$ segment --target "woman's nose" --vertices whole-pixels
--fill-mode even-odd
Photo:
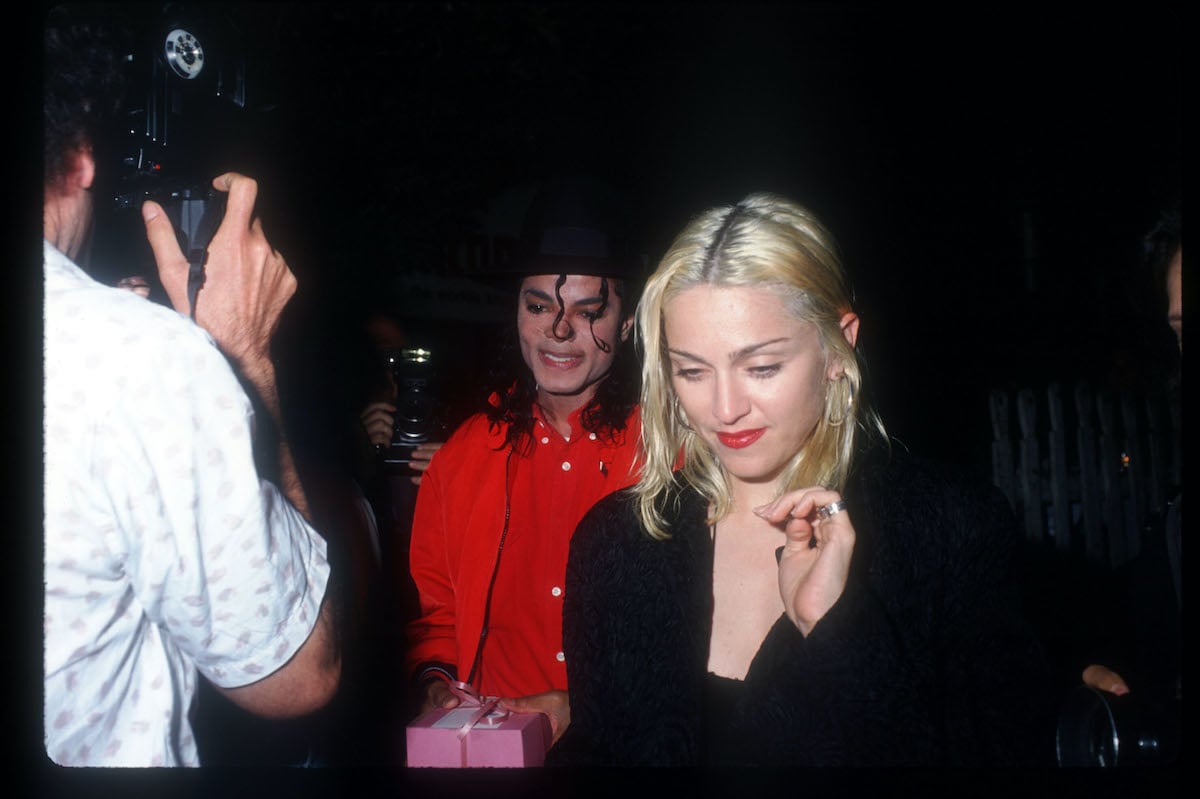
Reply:
[[[747,396],[737,380],[730,376],[718,376],[715,382],[715,391],[713,411],[715,417],[721,424],[733,424],[750,410]]]

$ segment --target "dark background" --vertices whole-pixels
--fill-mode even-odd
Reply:
[[[780,191],[810,206],[836,233],[855,281],[876,399],[894,434],[919,449],[986,470],[990,437],[987,390],[1079,381],[1124,388],[1152,378],[1169,337],[1139,258],[1140,239],[1182,183],[1181,20],[1177,7],[1142,4],[1117,16],[1009,4],[968,11],[845,3],[348,3],[142,5],[139,18],[150,28],[174,17],[206,33],[212,58],[245,57],[247,103],[235,113],[194,103],[183,110],[214,169],[235,166],[262,178],[261,211],[273,242],[286,254],[301,283],[278,345],[317,392],[303,392],[323,410],[344,414],[356,400],[330,396],[337,386],[352,394],[362,346],[358,324],[369,307],[385,306],[410,317],[409,332],[491,325],[495,309],[480,308],[476,318],[427,320],[395,285],[396,276],[420,274],[433,283],[475,276],[487,263],[463,256],[496,197],[561,170],[602,175],[627,193],[651,265],[689,216],[715,203],[732,203],[751,190]],[[482,349],[442,338],[441,365],[452,372],[476,369]]]

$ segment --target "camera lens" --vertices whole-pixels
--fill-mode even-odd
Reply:
[[[435,426],[435,404],[431,389],[432,383],[431,354],[428,350],[420,348],[409,348],[397,351],[389,351],[385,356],[391,369],[396,392],[395,404],[397,408],[393,434],[393,446],[412,446],[428,441]]]
[[[1070,694],[1061,711],[1057,733],[1057,750],[1059,765],[1069,767],[1108,767],[1161,764],[1171,762],[1178,755],[1178,707],[1168,702],[1157,701],[1134,694],[1116,696],[1085,686],[1080,686]]]

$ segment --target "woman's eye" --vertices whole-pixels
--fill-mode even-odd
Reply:
[[[781,368],[779,364],[773,364],[769,365],[750,367],[749,371],[752,377],[759,379],[764,379],[772,377],[778,373]]]
[[[680,378],[686,381],[690,381],[694,382],[702,378],[702,370],[698,368],[678,368],[675,372],[675,376]]]

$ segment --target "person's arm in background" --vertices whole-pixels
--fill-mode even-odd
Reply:
[[[229,172],[213,180],[214,187],[228,193],[224,218],[209,246],[205,284],[198,297],[195,318],[240,373],[255,388],[278,433],[280,490],[304,517],[311,522],[311,511],[285,435],[270,348],[282,311],[296,290],[296,280],[281,254],[275,251],[265,236],[259,219],[253,216],[258,184],[251,178]],[[278,717],[304,714],[320,707],[334,695],[340,678],[341,662],[330,591],[326,592],[317,621],[305,642],[285,665],[252,685],[220,689],[234,702],[259,715]],[[170,222],[160,205],[148,201],[143,207],[143,218],[165,291],[176,311],[190,313],[187,295],[188,263],[180,249]]]

